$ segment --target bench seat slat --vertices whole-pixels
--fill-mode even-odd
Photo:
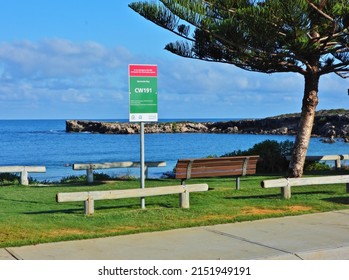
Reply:
[[[243,169],[241,168],[235,169],[224,167],[220,168],[222,169],[212,168],[202,168],[192,169],[191,174],[190,173],[191,178],[209,177],[230,176],[238,175],[242,175],[243,171]],[[176,178],[179,179],[186,178],[187,174],[185,169],[181,170],[177,170],[176,174]],[[255,169],[253,168],[249,168],[246,170],[246,174],[250,175],[255,174]]]
[[[216,162],[208,163],[200,164],[202,163],[193,162],[192,167],[193,168],[197,167],[198,168],[214,168],[219,167],[217,168],[226,167],[230,167],[228,166],[235,167],[241,167],[241,169],[244,165],[244,162],[240,161],[241,162],[235,162],[229,161],[231,162]],[[255,165],[257,161],[251,162],[253,161],[247,163],[247,165],[255,166],[253,165]]]
[[[5,173],[17,173],[25,171],[30,172],[45,173],[46,171],[46,167],[44,166],[0,166],[0,172]]]
[[[247,156],[245,157],[240,157],[237,159],[233,158],[229,158],[223,157],[219,158],[195,159],[179,159],[178,162],[180,164],[185,164],[189,162],[194,162],[200,164],[207,164],[216,163],[237,162],[242,162],[247,158],[249,158],[249,161],[258,160],[259,158],[259,156]]]
[[[20,173],[20,181],[21,185],[29,185],[28,173],[45,173],[46,171],[46,167],[44,166],[0,166],[0,173]]]
[[[239,160],[241,161],[224,161],[218,162],[220,161],[204,162],[198,162],[194,160],[194,161],[191,162],[192,166],[193,167],[198,166],[203,167],[208,166],[206,167],[215,166],[243,166],[244,162],[245,161]],[[187,167],[190,162],[178,162],[177,165],[177,167]],[[248,163],[250,165],[255,165],[257,162],[257,160],[251,159],[253,160],[249,160]]]
[[[179,194],[180,200],[180,204],[181,208],[189,208],[189,193],[193,192],[197,192],[208,191],[208,184],[194,184],[192,185],[182,185],[159,187],[149,188],[127,189],[119,190],[97,191],[76,192],[62,193],[57,193],[56,198],[56,202],[69,202],[84,201],[85,207],[85,214],[90,215],[94,213],[94,201],[97,200],[122,199],[123,198],[135,198],[153,196],[157,196],[175,194]]]
[[[191,174],[191,178],[199,178],[218,177],[224,177],[237,176],[241,176],[241,172],[231,173],[232,172],[228,173],[223,171],[216,171],[218,172],[214,172],[208,173],[209,172],[203,173],[204,172],[198,173],[193,173]],[[175,178],[180,179],[187,179],[186,174],[181,175],[181,174]],[[255,174],[255,172],[247,172],[246,175],[250,175]]]
[[[180,185],[175,186],[170,186],[149,188],[127,189],[121,190],[99,191],[82,192],[62,193],[58,193],[56,196],[56,202],[65,202],[86,201],[90,196],[95,200],[121,199],[126,198],[134,198],[143,197],[164,195],[177,194],[184,193],[186,189]],[[188,185],[187,191],[191,192],[199,192],[208,190],[208,184],[195,184],[193,185]]]
[[[194,158],[180,159],[180,161],[190,161],[194,160],[197,162],[202,162],[219,161],[238,161],[243,160],[247,157],[251,158],[250,159],[254,158],[257,159],[260,157],[256,155],[252,155],[250,156],[240,156],[228,157],[210,158]]]

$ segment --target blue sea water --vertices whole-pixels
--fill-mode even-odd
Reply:
[[[30,176],[41,181],[57,181],[66,176],[85,174],[85,171],[72,171],[71,163],[95,163],[119,161],[140,161],[140,135],[117,135],[82,133],[65,133],[65,120],[0,120],[0,166],[9,165],[41,165],[46,166],[46,173],[38,174],[31,173]],[[268,139],[277,141],[294,140],[294,136],[258,135],[230,134],[182,134],[145,134],[145,161],[166,161],[166,167],[149,169],[149,177],[158,178],[165,172],[173,170],[177,160],[183,158],[206,157],[210,155],[220,155],[237,150],[245,150],[260,142]],[[323,144],[319,138],[312,138],[307,155],[336,154],[349,154],[349,144],[340,140],[333,144]],[[126,175],[139,176],[139,170],[132,168],[128,169],[122,168],[120,169],[102,170],[98,171],[117,176]],[[196,120],[200,122],[209,120]]]

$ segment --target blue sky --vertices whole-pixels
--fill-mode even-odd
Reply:
[[[270,75],[245,71],[231,65],[205,62],[178,57],[164,50],[165,43],[177,40],[176,36],[144,19],[127,6],[134,1],[120,0],[14,0],[8,1],[0,0],[1,5],[0,30],[0,119],[128,119],[128,64],[158,64],[159,118],[258,118],[300,111],[303,92],[303,77],[295,74],[274,74]],[[348,108],[349,98],[347,91],[349,87],[349,79],[344,80],[333,74],[322,77],[320,81],[318,109]]]

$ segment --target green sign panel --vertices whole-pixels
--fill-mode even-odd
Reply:
[[[154,121],[158,121],[158,115],[157,72],[157,66],[153,65],[129,65],[129,119],[131,122]]]

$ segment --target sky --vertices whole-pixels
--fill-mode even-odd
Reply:
[[[132,10],[127,5],[134,1],[122,0],[0,0],[1,9],[0,24],[0,119],[128,119],[129,115],[128,64],[154,64],[158,66],[158,109],[159,119],[173,119],[224,118],[228,119],[243,118],[262,118],[281,114],[300,112],[303,93],[304,80],[302,76],[293,73],[279,74],[265,74],[246,71],[229,64],[207,62],[179,57],[165,50],[163,46],[180,38],[148,21]],[[333,73],[320,78],[318,109],[327,109],[348,108],[349,102],[348,90],[349,86],[349,79],[342,79]]]

